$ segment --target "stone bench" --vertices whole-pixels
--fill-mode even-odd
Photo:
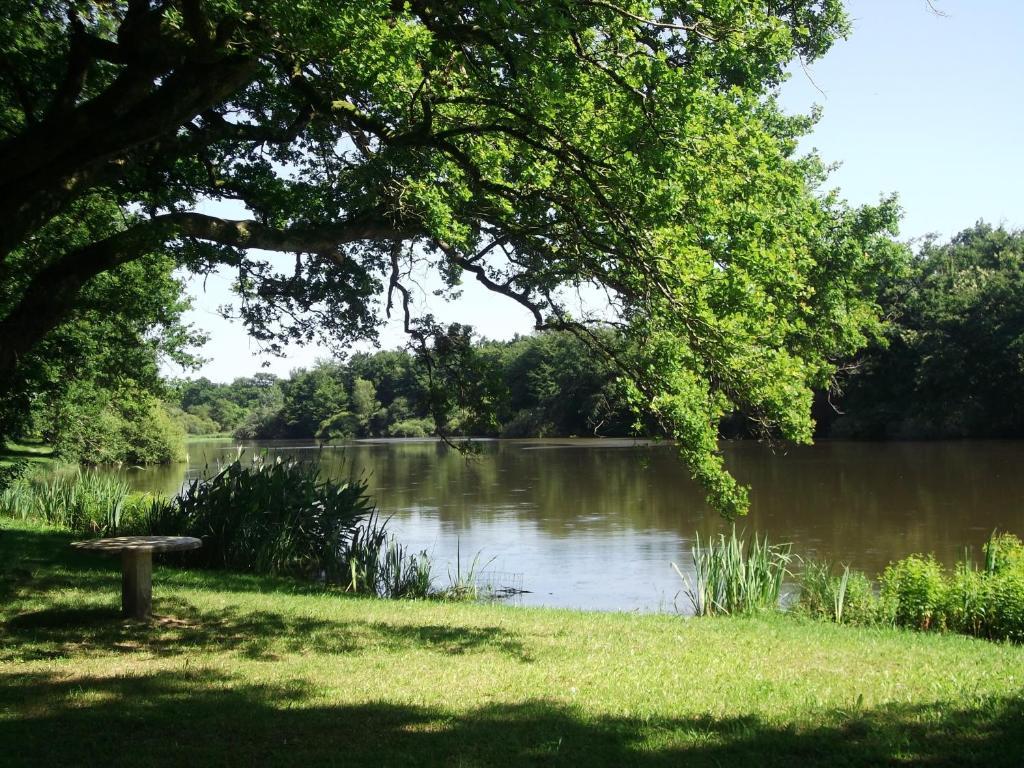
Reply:
[[[137,619],[146,619],[150,616],[152,600],[152,554],[199,549],[203,545],[199,538],[174,536],[122,536],[71,543],[72,547],[79,550],[122,556],[122,611],[125,616]]]

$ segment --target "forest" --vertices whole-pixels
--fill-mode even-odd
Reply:
[[[242,439],[300,438],[324,440],[379,437],[444,437],[660,436],[659,426],[636,407],[611,361],[570,331],[545,331],[505,341],[479,339],[469,327],[449,327],[447,337],[456,347],[443,367],[411,348],[356,353],[293,371],[287,379],[264,373],[220,383],[203,378],[162,378],[160,360],[172,360],[187,369],[201,360],[203,338],[180,319],[189,303],[168,259],[153,258],[131,263],[93,280],[81,308],[49,335],[22,366],[18,392],[0,407],[0,431],[9,438],[46,441],[65,459],[88,462],[164,463],[182,457],[185,435],[229,435]],[[899,439],[1024,436],[1024,232],[981,222],[944,243],[933,237],[907,249],[897,274],[879,280],[875,299],[886,322],[862,352],[837,362],[832,388],[815,392],[816,437]],[[721,421],[720,434],[729,437],[772,437],[757,422],[738,410]],[[608,349],[630,343],[611,330],[603,331]],[[467,405],[451,406],[453,389]],[[114,301],[122,311],[109,312]]]

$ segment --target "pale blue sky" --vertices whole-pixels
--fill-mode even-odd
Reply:
[[[905,209],[902,236],[913,239],[934,231],[945,238],[981,219],[1018,228],[1024,223],[1024,0],[935,0],[944,17],[933,14],[926,0],[850,0],[847,5],[854,20],[853,34],[805,72],[797,68],[782,92],[782,103],[789,112],[805,112],[815,103],[824,109],[822,120],[804,144],[817,148],[826,161],[842,163],[831,179],[852,204],[874,202],[883,194],[897,192]],[[212,335],[203,355],[212,359],[197,373],[223,382],[262,370],[284,375],[329,353],[315,347],[291,347],[286,358],[262,356],[241,327],[217,317],[216,308],[231,301],[229,276],[215,276],[190,286],[196,304],[188,319]],[[530,330],[531,317],[519,307],[468,282],[462,298],[450,306],[431,296],[423,306],[445,320],[469,323],[489,338],[507,338]],[[382,332],[382,346],[394,348],[406,340],[394,323]],[[179,369],[167,369],[169,375],[182,375]]]

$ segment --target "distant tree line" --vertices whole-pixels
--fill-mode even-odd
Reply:
[[[411,353],[400,349],[356,354],[343,361],[323,361],[309,369],[295,370],[287,380],[264,374],[220,384],[204,379],[175,381],[171,385],[174,411],[185,429],[192,433],[230,433],[241,438],[273,438],[422,437],[441,433],[457,436],[531,437],[536,436],[620,436],[632,433],[633,419],[610,363],[594,356],[585,344],[570,334],[553,332],[502,341],[482,341],[468,346],[463,361],[481,374],[476,380],[479,408],[437,413],[433,389],[451,384],[426,367]]]
[[[23,357],[9,395],[0,402],[0,439],[29,438],[47,442],[69,461],[148,463],[172,461],[184,455],[183,434],[229,434],[244,438],[416,437],[436,434],[507,437],[657,435],[653,422],[638,420],[613,366],[570,333],[547,332],[506,341],[477,340],[466,326],[449,329],[447,358],[455,364],[430,367],[415,354],[401,349],[358,354],[295,371],[287,379],[263,373],[222,384],[200,379],[162,380],[158,371],[161,358],[189,366],[198,362],[194,351],[203,338],[181,320],[188,304],[170,258],[157,254],[102,275],[87,285],[80,307],[29,354]],[[959,437],[1024,437],[1024,232],[979,223],[944,243],[928,238],[908,260],[901,274],[878,284],[878,301],[888,321],[884,332],[856,357],[843,361],[834,390],[818,392],[817,436],[883,439]],[[733,438],[756,434],[748,417],[738,412],[722,422],[722,433]],[[611,349],[626,342],[609,330],[604,341]],[[473,407],[451,408],[453,389]]]
[[[896,439],[905,438],[1024,437],[1024,233],[980,222],[943,244],[932,238],[923,243],[899,280],[880,286],[880,303],[889,321],[885,334],[849,363],[832,398],[838,409],[822,408],[819,417],[819,433],[840,437]]]
[[[343,361],[325,361],[281,379],[264,373],[221,385],[203,379],[172,382],[175,413],[190,433],[228,433],[247,438],[315,438],[427,436],[437,434],[514,437],[651,435],[657,431],[650,422],[637,423],[612,366],[569,333],[548,332],[507,341],[472,342],[463,363],[475,372],[481,409],[452,411],[438,424],[434,417],[432,388],[450,383],[432,381],[414,354],[400,350],[356,354]],[[885,439],[959,437],[1024,437],[1024,233],[980,223],[944,243],[927,238],[898,277],[879,285],[878,299],[888,321],[885,333],[854,358],[844,362],[833,392],[820,391],[816,411],[818,436]],[[739,412],[723,422],[722,433],[740,438],[754,434],[747,416]]]

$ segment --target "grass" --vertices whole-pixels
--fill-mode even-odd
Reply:
[[[201,434],[187,434],[185,438],[186,444],[200,442],[210,442],[214,441],[221,442],[239,442],[234,437],[232,432],[217,432],[219,433]]]
[[[43,443],[27,441],[16,442],[8,441],[0,445],[0,466],[10,465],[20,461],[28,461],[34,464],[52,464],[57,463],[57,459],[53,457],[52,447]]]
[[[719,534],[718,538],[711,537],[702,545],[700,535],[696,536],[691,550],[696,572],[693,582],[672,562],[672,566],[684,584],[684,590],[697,616],[709,616],[719,614],[738,615],[777,610],[779,606],[782,583],[792,558],[789,545],[770,545],[766,536],[763,540],[756,535],[749,541],[743,534],[738,535],[734,525],[729,535]]]
[[[154,574],[155,620],[147,625],[118,618],[119,576],[117,562],[68,550],[68,535],[4,520],[0,526],[0,738],[6,765],[64,765],[527,766],[732,766],[1021,765],[1024,753],[1024,648],[963,637],[847,627],[777,616],[683,619],[671,616],[579,612],[502,606],[362,599],[330,594],[286,580],[177,570],[158,565]]]

